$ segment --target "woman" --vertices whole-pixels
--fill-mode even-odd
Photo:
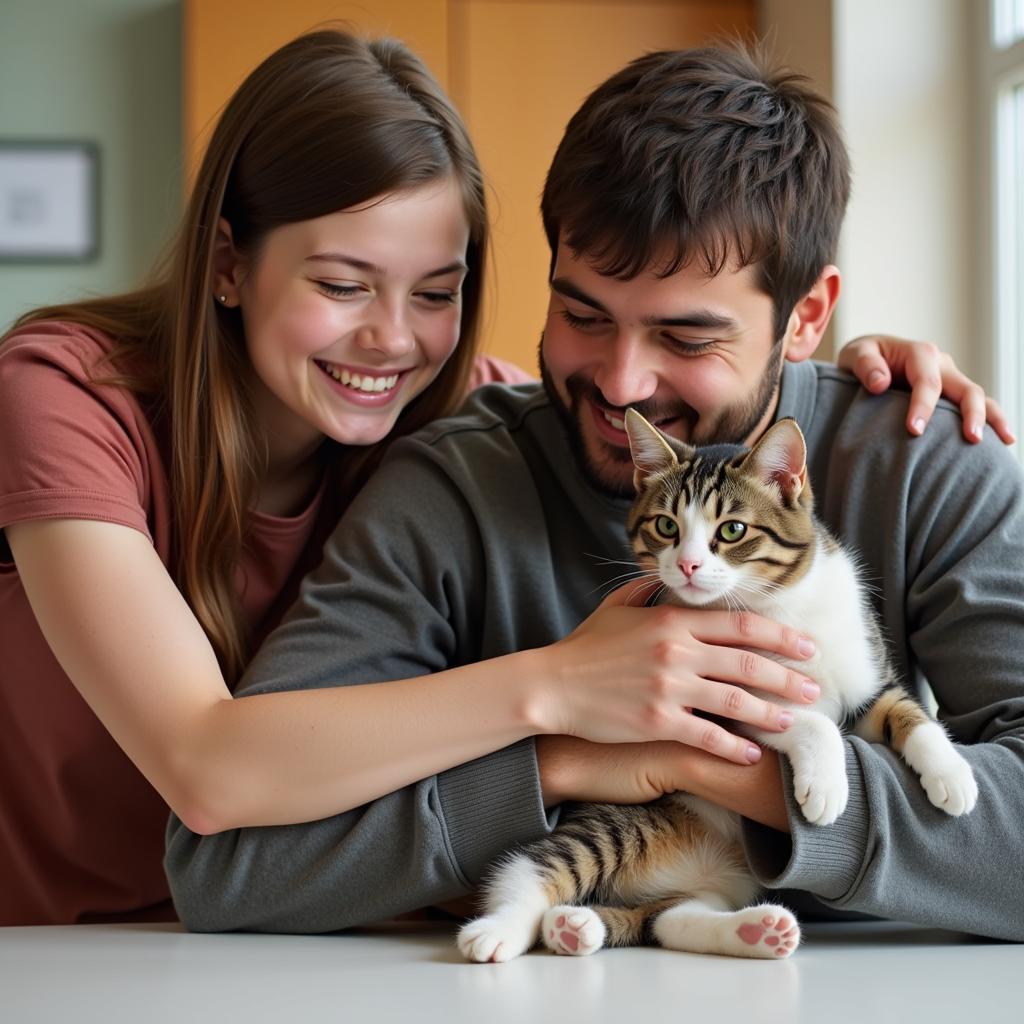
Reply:
[[[463,125],[423,65],[400,44],[320,31],[281,48],[254,71],[229,103],[214,133],[168,264],[151,285],[127,295],[40,310],[22,318],[0,348],[0,529],[0,639],[3,718],[0,722],[0,925],[172,917],[161,865],[167,805],[198,831],[309,820],[354,806],[359,794],[389,791],[388,771],[354,782],[337,769],[336,754],[353,720],[361,730],[402,712],[374,687],[292,693],[235,702],[230,693],[252,651],[279,619],[345,505],[372,470],[386,441],[451,411],[467,387],[475,351],[487,227],[481,173]],[[868,342],[863,377],[879,367]],[[929,361],[921,347],[899,357]]]

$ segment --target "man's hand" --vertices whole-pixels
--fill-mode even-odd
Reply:
[[[867,390],[876,394],[888,389],[895,378],[909,384],[912,390],[907,419],[907,428],[912,434],[919,435],[925,430],[939,398],[944,397],[960,406],[965,439],[975,443],[980,441],[986,420],[1006,444],[1014,443],[1015,437],[1000,406],[957,368],[951,356],[930,343],[909,341],[881,335],[868,335],[853,340],[840,351],[837,361],[838,366],[855,374]]]
[[[571,801],[618,803],[645,803],[670,793],[685,791],[781,831],[790,830],[777,754],[769,749],[758,765],[738,766],[685,745],[671,742],[602,744],[565,736],[541,736],[536,739],[537,758],[545,806]]]

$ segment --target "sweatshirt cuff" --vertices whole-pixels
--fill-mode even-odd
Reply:
[[[498,751],[441,773],[436,778],[441,813],[457,868],[472,885],[479,881],[487,867],[496,857],[514,847],[547,836],[555,825],[545,812],[533,738],[528,738]]]
[[[861,873],[867,846],[869,811],[861,764],[850,741],[845,744],[847,774],[850,790],[849,801],[845,810],[832,825],[820,826],[808,823],[794,797],[791,767],[785,757],[780,758],[785,796],[791,832],[788,836],[766,826],[744,819],[742,839],[747,860],[759,883],[766,888],[782,888],[804,890],[824,900],[842,902],[853,890]]]

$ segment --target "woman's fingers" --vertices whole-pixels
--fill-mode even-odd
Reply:
[[[942,395],[945,379],[942,370],[942,354],[935,346],[928,343],[918,343],[908,347],[906,354],[905,373],[908,384],[912,387],[906,422],[908,430],[915,435],[921,435],[930,420],[939,399]],[[952,360],[948,360],[947,370],[949,383],[955,391],[960,391],[967,380],[955,367]]]
[[[1004,413],[995,400],[986,396],[984,389],[960,370],[951,356],[930,343],[905,340],[882,335],[869,335],[853,340],[840,351],[836,364],[854,374],[867,390],[876,394],[886,390],[894,380],[905,381],[912,388],[906,421],[907,427],[912,434],[920,435],[929,423],[939,398],[944,397],[960,407],[964,438],[973,443],[980,442],[986,421],[1005,444],[1013,444],[1016,439]]]
[[[889,367],[882,353],[879,343],[875,339],[866,338],[854,341],[845,346],[840,355],[838,365],[854,374],[865,388],[872,393],[881,393],[891,385],[892,377]]]
[[[714,694],[712,706],[694,702],[703,710],[746,721],[752,724],[763,725],[772,722],[777,705],[766,702],[740,687],[753,687],[800,705],[812,704],[820,694],[820,688],[814,680],[779,663],[751,652],[708,646],[704,667],[700,674],[712,686],[723,692]],[[749,712],[747,704],[741,704],[737,694],[744,694],[762,708],[757,712]],[[746,714],[734,714],[729,710],[733,707],[744,710]],[[731,687],[721,685],[725,683],[738,684]]]
[[[748,611],[729,612],[723,611],[701,612],[691,617],[688,623],[691,634],[697,639],[707,644],[758,649],[798,660],[806,660],[814,655],[816,648],[812,639],[796,630]]]
[[[985,398],[985,419],[1005,444],[1013,444],[1017,440],[1005,414],[999,405],[992,397]]]
[[[758,746],[749,740],[735,735],[711,721],[687,714],[679,726],[678,741],[741,765],[750,765],[761,759],[762,751]]]

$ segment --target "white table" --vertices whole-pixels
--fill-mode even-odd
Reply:
[[[588,958],[557,957],[540,951],[503,965],[463,963],[452,944],[452,931],[438,924],[407,924],[332,936],[212,935],[188,934],[178,925],[112,925],[0,928],[0,1020],[6,1024],[103,1022],[107,1024],[195,1024],[206,1021],[287,1024],[330,1021],[561,1024],[595,1021],[640,1024],[665,1020],[680,1024],[771,1024],[800,1021],[818,1024],[992,1024],[1024,1021],[1024,947],[896,924],[859,923],[807,925],[804,946],[787,962],[746,961],[649,949],[609,950]]]

